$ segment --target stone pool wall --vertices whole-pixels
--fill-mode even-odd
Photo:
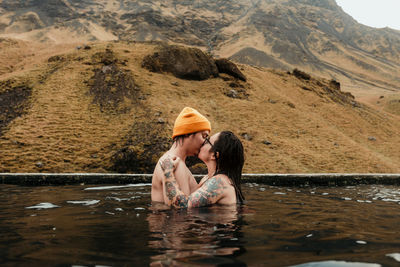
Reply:
[[[332,173],[323,173],[319,174],[243,174],[242,179],[242,183],[255,183],[280,186],[344,186],[366,184],[400,185],[400,174],[354,174]],[[92,173],[0,173],[0,184],[9,184],[29,186],[52,185],[92,184],[124,184],[147,183],[151,183],[152,174],[114,174]],[[197,179],[202,176],[194,175]]]

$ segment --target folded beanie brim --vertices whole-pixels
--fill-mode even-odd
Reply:
[[[194,133],[197,132],[204,131],[206,130],[211,131],[211,126],[209,122],[207,121],[200,121],[198,122],[190,123],[186,124],[182,124],[175,127],[174,128],[172,138],[174,138],[177,136]]]

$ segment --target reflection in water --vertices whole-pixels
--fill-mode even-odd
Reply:
[[[151,258],[153,266],[175,265],[190,264],[210,264],[217,265],[226,264],[245,265],[234,258],[235,255],[239,255],[245,251],[240,240],[242,233],[240,230],[243,223],[243,217],[240,213],[244,208],[235,205],[217,206],[186,210],[180,210],[170,209],[161,204],[153,203],[153,207],[147,218],[152,239],[149,243],[150,247],[158,250],[160,254]]]

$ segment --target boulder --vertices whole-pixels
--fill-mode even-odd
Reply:
[[[303,80],[309,80],[311,79],[311,75],[308,74],[304,72],[297,69],[294,69],[292,74],[296,77]]]
[[[204,53],[200,49],[175,46],[164,46],[160,51],[145,57],[141,66],[153,72],[167,72],[171,73],[176,77],[189,80],[204,80],[209,78],[218,76],[218,69],[212,57]]]
[[[335,80],[331,80],[330,83],[330,85],[334,88],[338,90],[342,89],[341,88],[340,82],[339,82]]]
[[[243,81],[246,81],[246,78],[243,73],[239,70],[235,64],[227,59],[223,58],[224,59],[219,59],[215,60],[215,63],[218,69],[219,73],[225,73],[229,75],[239,79]]]

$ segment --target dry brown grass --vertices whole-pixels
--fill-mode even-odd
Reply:
[[[150,142],[155,128],[161,137],[169,136],[176,116],[184,106],[194,107],[211,119],[213,133],[228,129],[241,136],[246,133],[251,136],[251,140],[242,139],[246,154],[245,172],[263,173],[356,172],[400,172],[400,151],[397,146],[400,142],[400,122],[396,108],[386,104],[383,108],[375,105],[343,103],[324,90],[330,81],[313,77],[311,81],[305,81],[285,72],[243,65],[239,65],[249,82],[238,82],[248,94],[248,98],[234,99],[225,95],[231,90],[230,83],[234,82],[228,75],[203,81],[192,81],[179,79],[169,74],[151,73],[141,67],[142,59],[157,49],[156,44],[114,42],[92,44],[89,50],[77,50],[71,45],[67,47],[38,48],[26,63],[21,63],[20,69],[2,74],[0,80],[14,79],[28,81],[33,88],[29,106],[25,114],[13,120],[0,138],[0,172],[105,172],[110,170],[112,158],[117,150],[125,146],[129,138],[135,141],[130,147],[139,151],[143,146],[134,136],[140,136]],[[102,111],[90,94],[90,79],[101,64],[93,61],[93,55],[109,48],[118,60],[118,68],[130,71],[135,82],[140,89],[141,99],[134,101],[127,99],[119,104],[131,109],[125,112]],[[47,63],[47,58],[54,55],[60,55],[61,60]],[[30,48],[19,47],[26,53],[30,54]],[[157,159],[160,151],[155,151],[153,158]],[[1,61],[0,69],[4,69],[6,64]],[[166,123],[158,123],[161,118]],[[270,146],[262,141],[270,141]],[[383,98],[389,103],[389,98]]]

